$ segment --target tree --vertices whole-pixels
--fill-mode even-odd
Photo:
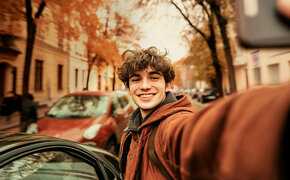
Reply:
[[[227,34],[227,30],[226,26],[228,22],[227,18],[225,17],[228,15],[222,15],[221,9],[229,9],[230,4],[229,3],[228,5],[226,0],[221,1],[215,0],[216,1],[211,0],[207,0],[208,3],[210,4],[211,10],[216,16],[220,30],[221,35],[224,46],[224,51],[226,58],[228,70],[229,70],[228,75],[230,86],[230,92],[232,93],[236,92],[236,85],[234,68],[233,63],[233,59],[231,51],[231,48]],[[233,14],[231,11],[224,14]],[[223,6],[223,8],[220,7]]]
[[[37,11],[34,15],[34,18],[32,9],[31,0],[25,0],[26,13],[27,29],[27,35],[26,48],[25,63],[24,68],[23,79],[22,94],[27,94],[29,90],[29,78],[31,62],[34,44],[35,40],[36,30],[36,22],[39,18],[46,4],[45,1],[41,1],[41,2]]]
[[[67,5],[65,1],[60,1],[58,6],[62,7],[62,13],[58,23],[62,26],[69,27],[69,29],[65,28],[59,28],[63,31],[61,36],[67,39],[71,38],[75,39],[79,39],[82,35],[86,37],[86,40],[82,40],[85,45],[87,49],[88,69],[86,88],[87,90],[89,83],[90,77],[90,73],[93,66],[96,65],[98,69],[101,69],[103,65],[111,64],[115,71],[115,66],[119,63],[120,59],[120,55],[118,51],[119,46],[117,40],[121,40],[125,41],[124,38],[127,37],[134,38],[134,36],[137,32],[134,27],[134,26],[129,23],[126,17],[114,11],[115,10],[111,7],[118,6],[118,2],[114,1],[102,1],[88,0],[84,1],[73,1]],[[114,70],[113,79],[113,91],[115,84],[115,72]],[[72,27],[75,31],[70,31]]]
[[[2,8],[6,10],[4,11],[10,14],[14,14],[12,18],[20,20],[21,19],[25,19],[27,24],[27,37],[26,44],[25,57],[24,66],[23,77],[22,94],[27,94],[29,90],[29,79],[31,62],[33,51],[33,50],[35,39],[37,24],[37,22],[41,15],[46,5],[46,3],[44,0],[40,1],[36,1],[38,2],[38,6],[36,12],[37,13],[33,13],[33,4],[31,3],[35,2],[30,0],[20,1],[15,1],[9,0],[4,2],[3,3],[1,7]],[[23,7],[25,7],[25,10],[23,10]]]
[[[172,4],[178,11],[182,16],[184,20],[188,23],[190,28],[195,32],[200,35],[204,39],[207,44],[207,45],[210,50],[210,54],[212,59],[212,63],[215,70],[215,76],[213,80],[211,81],[214,87],[216,87],[218,91],[221,95],[223,95],[222,86],[222,73],[221,66],[220,66],[217,54],[216,44],[216,40],[214,28],[214,18],[212,13],[207,3],[201,0],[197,1],[194,1],[184,0],[177,3],[172,0],[166,0],[164,1],[161,0],[156,2],[166,2]],[[149,2],[153,2],[150,0],[140,0],[138,4],[139,6],[143,6]],[[201,29],[207,29],[205,33]]]
[[[185,66],[189,66],[193,65],[194,67],[194,72],[192,75],[192,79],[195,81],[204,81],[210,83],[212,78],[213,79],[215,75],[215,71],[212,65],[209,49],[204,39],[200,36],[195,36],[190,45],[190,52],[189,56],[187,56],[184,62],[187,65]]]
[[[107,12],[105,17],[106,21],[105,25],[106,23],[104,34],[105,37],[110,37],[108,38],[112,41],[108,41],[108,46],[109,44],[111,48],[106,48],[105,55],[107,57],[108,61],[112,66],[113,67],[113,71],[112,90],[115,90],[116,76],[116,68],[120,63],[121,65],[121,57],[119,53],[119,49],[122,45],[120,44],[125,43],[131,43],[131,40],[139,38],[138,37],[139,32],[137,26],[134,25],[130,23],[128,19],[129,18],[124,15],[128,15],[127,10],[125,14],[123,14],[122,15],[120,11],[122,4],[118,1],[106,1],[106,4],[105,4]]]
[[[151,5],[165,2],[173,5],[179,12],[182,16],[184,20],[188,22],[189,26],[193,29],[194,34],[198,34],[203,37],[207,44],[210,51],[211,57],[213,61],[212,63],[216,72],[215,78],[213,79],[212,84],[217,87],[218,91],[222,94],[222,74],[216,47],[216,37],[215,33],[218,28],[217,27],[215,21],[216,20],[221,32],[224,45],[224,50],[226,57],[227,62],[227,66],[229,69],[229,76],[230,84],[232,92],[236,91],[234,68],[233,68],[231,51],[229,43],[227,36],[226,26],[227,22],[224,14],[221,13],[221,6],[228,7],[229,4],[225,3],[227,0],[197,0],[193,1],[189,0],[183,0],[178,3],[173,0],[158,0],[153,2],[152,0],[139,0],[138,5],[142,7],[147,4],[151,3]],[[201,26],[204,30],[204,26],[208,28],[208,32],[201,30]]]
[[[128,41],[129,37],[134,38],[138,32],[128,21],[126,17],[115,12],[112,21],[116,21],[114,27],[109,25],[109,16],[107,16],[107,22],[105,23],[101,22],[100,15],[96,13],[101,9],[108,9],[112,5],[110,1],[92,0],[81,1],[61,0],[30,0],[20,1],[8,0],[1,3],[0,9],[11,14],[14,19],[22,19],[27,21],[27,37],[26,48],[22,93],[25,94],[29,92],[29,78],[31,62],[36,32],[37,30],[37,24],[45,7],[49,6],[50,9],[56,18],[53,23],[58,24],[59,42],[70,42],[70,40],[79,40],[84,43],[87,49],[88,69],[87,88],[89,83],[91,68],[94,66],[101,68],[103,64],[113,64],[114,69],[120,59],[120,55],[118,51],[119,47],[117,40]],[[70,45],[66,44],[68,48],[68,50]]]
[[[223,95],[222,84],[222,70],[218,59],[216,45],[216,38],[214,28],[214,18],[207,5],[202,1],[196,1],[196,3],[182,1],[181,7],[182,5],[184,9],[183,11],[173,0],[169,1],[174,5],[186,21],[187,21],[191,28],[193,28],[199,35],[203,37],[209,47],[212,60],[212,63],[215,70],[215,76],[212,82],[213,86],[217,88],[218,92],[222,95]],[[198,13],[202,13],[200,18],[204,21],[200,21],[193,17],[190,19],[191,12],[195,9],[200,7],[201,7],[202,10]],[[207,25],[205,25],[208,29],[208,33],[206,34],[198,27],[200,23],[205,24]],[[191,7],[191,11],[189,11],[188,7]]]
[[[175,71],[175,76],[174,85],[178,86],[179,87],[183,86],[182,85],[181,72],[182,71],[181,67],[182,63],[183,65],[184,59],[182,59],[178,61],[173,64],[173,67]]]

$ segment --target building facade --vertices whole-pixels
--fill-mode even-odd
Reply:
[[[234,62],[237,90],[239,92],[249,89],[264,86],[272,86],[284,84],[290,82],[290,48],[268,49],[270,48],[260,49],[246,49],[239,47],[237,55]],[[229,89],[228,79],[225,71],[224,76],[224,90]]]
[[[28,89],[29,93],[33,94],[35,99],[40,105],[49,101],[68,92],[68,66],[69,54],[59,45],[56,28],[53,24],[42,24],[39,22],[36,37],[34,45],[30,69],[29,81],[29,85]],[[26,46],[26,25],[25,21],[13,21],[6,19],[5,23],[9,23],[11,28],[9,34],[0,35],[3,36],[8,36],[11,43],[7,46],[3,45],[7,42],[7,39],[3,38],[2,39],[0,58],[1,89],[0,98],[2,99],[9,91],[13,91],[18,94],[22,94],[22,89],[24,65]],[[17,50],[17,53],[11,53],[11,50]],[[49,16],[47,11],[44,16]]]
[[[36,102],[40,105],[50,105],[62,96],[70,92],[83,91],[86,86],[88,71],[87,49],[81,41],[68,42],[69,48],[61,43],[58,36],[58,29],[52,20],[54,18],[47,7],[43,11],[43,17],[46,21],[40,19],[37,23],[37,32],[35,41],[30,69],[29,82],[29,93],[33,94]],[[26,22],[23,20],[14,21],[8,18],[0,20],[0,32],[8,32],[10,33],[0,35],[0,97],[1,103],[3,98],[9,91],[13,91],[18,94],[22,94],[22,87],[24,66],[26,43]],[[113,85],[113,69],[111,65],[107,64],[102,67],[97,67],[94,65],[91,70],[89,84],[87,89],[91,91],[98,90],[112,90]],[[9,30],[3,29],[5,27],[9,27]]]

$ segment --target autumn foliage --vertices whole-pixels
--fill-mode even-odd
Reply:
[[[25,59],[25,64],[23,77],[23,94],[28,93],[30,67],[35,38],[38,30],[39,23],[46,24],[53,23],[57,29],[59,45],[61,43],[68,52],[71,48],[71,42],[74,41],[83,43],[87,52],[81,55],[87,59],[88,65],[88,78],[90,70],[94,65],[101,69],[104,64],[115,66],[119,64],[121,59],[120,56],[119,49],[121,42],[130,42],[130,40],[136,38],[138,31],[129,22],[126,16],[122,15],[112,8],[118,6],[119,1],[107,0],[16,0],[6,0],[1,2],[0,10],[2,15],[5,14],[9,17],[6,28],[1,28],[0,34],[13,34],[10,27],[12,22],[21,20],[26,21],[27,27],[27,43]],[[48,9],[51,14],[50,19],[46,14]]]

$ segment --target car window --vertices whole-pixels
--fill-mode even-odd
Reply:
[[[8,164],[0,169],[0,179],[11,180],[24,180],[28,179],[37,180],[39,179],[44,180],[74,180],[95,179],[99,179],[94,167],[61,151],[49,151],[45,152],[38,152],[24,157],[14,161]]]
[[[114,96],[112,100],[112,111],[111,109],[113,116],[117,110],[122,109],[122,106],[120,102],[118,97],[116,96]]]
[[[95,95],[74,95],[72,96],[66,96],[62,98],[51,108],[47,114],[47,116],[53,117],[56,118],[78,118],[95,117],[103,115],[107,112],[108,102],[109,104],[109,97],[107,96]]]

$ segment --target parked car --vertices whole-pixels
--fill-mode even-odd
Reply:
[[[194,88],[193,90],[192,88],[192,98],[194,99],[198,98],[199,89]]]
[[[63,97],[54,104],[45,115],[44,117],[38,120],[38,134],[46,135],[79,142],[85,142],[104,149],[116,154],[118,153],[119,145],[122,132],[127,126],[129,117],[134,110],[131,104],[129,103],[130,99],[129,95],[123,92],[100,92],[102,91],[94,92],[85,91],[83,92],[72,93]]]
[[[205,88],[207,89],[203,89],[199,90],[197,97],[199,102],[203,103],[215,100],[220,97],[220,95],[217,91],[216,89],[212,88]]]
[[[118,158],[112,154],[104,150],[75,142],[51,137],[34,134],[14,133],[0,132],[0,179],[10,180],[33,179],[51,180],[52,179],[84,180],[91,179],[103,179],[107,180],[114,179],[121,179],[120,175],[119,162]]]

